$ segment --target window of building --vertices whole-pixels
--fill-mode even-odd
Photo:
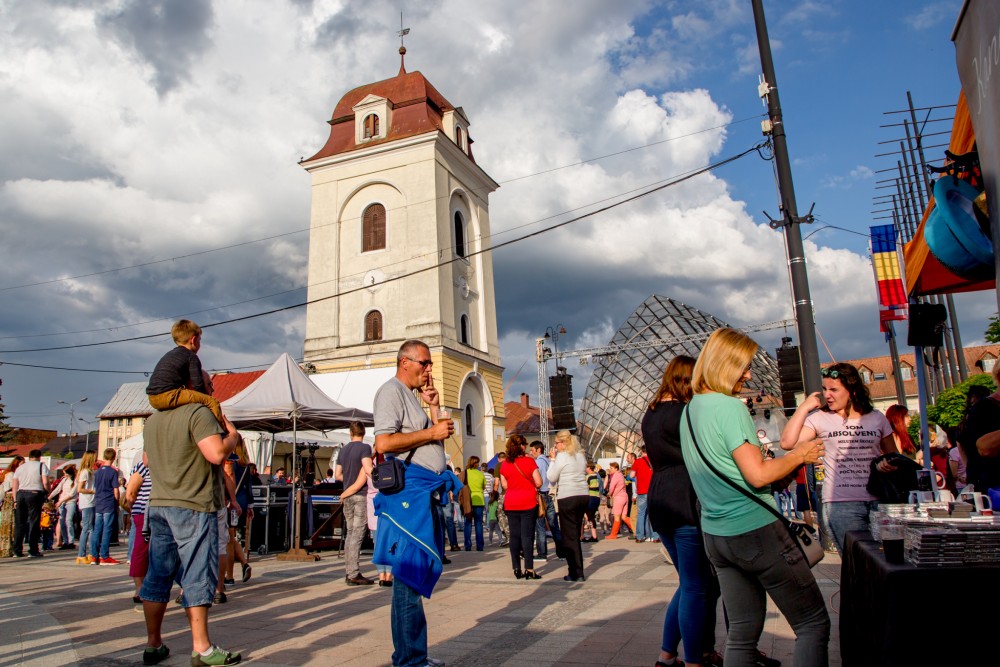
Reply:
[[[985,357],[982,361],[983,366],[983,370],[987,373],[991,373],[996,364],[996,358]]]
[[[872,380],[872,375],[870,370],[863,368],[860,372],[864,384],[869,384]]]
[[[466,435],[472,436],[474,435],[473,428],[473,410],[471,404],[467,404],[464,411],[465,419],[465,431]]]
[[[379,341],[383,339],[382,314],[378,311],[374,310],[367,313],[365,317],[365,341]]]
[[[469,336],[469,332],[470,328],[469,323],[469,319],[467,315],[463,314],[460,321],[460,342],[466,345],[470,345]]]
[[[456,143],[460,148],[464,148],[463,131],[461,126],[456,125],[455,130],[455,139]]]
[[[379,117],[375,114],[370,114],[364,119],[363,126],[363,138],[366,139],[377,138],[379,135]]]
[[[873,375],[874,380],[878,381],[885,380],[887,375],[883,372],[877,372]]]
[[[465,226],[463,217],[461,213],[456,211],[454,217],[455,254],[460,257],[466,257],[465,238]]]
[[[126,419],[126,423],[125,425],[130,427],[132,424],[132,418],[128,418]]]
[[[903,381],[911,380],[913,376],[912,373],[912,369],[908,366],[904,365],[900,367],[900,376]]]
[[[386,212],[383,205],[376,203],[368,206],[365,210],[362,217],[363,227],[362,231],[363,239],[363,243],[362,252],[385,249],[386,245]]]

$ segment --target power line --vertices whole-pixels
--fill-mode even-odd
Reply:
[[[492,246],[468,253],[463,257],[456,257],[383,280],[381,284],[394,282],[430,271],[455,262],[502,248],[549,232],[608,211],[686,181],[694,177],[733,162],[751,153],[758,152],[767,144],[763,141],[738,154],[687,173],[620,201],[556,224]],[[203,329],[216,327],[257,318],[299,308],[365,290],[368,286],[364,285],[316,299],[201,326]],[[0,350],[4,354],[53,351],[86,348],[163,337],[169,332],[158,333],[100,342],[20,350]]]
[[[152,260],[131,265],[71,276],[4,287],[0,287],[1,292],[81,279],[181,260],[250,245],[310,231],[309,227],[260,238],[162,259]],[[571,167],[578,166],[674,141],[725,128],[760,118],[762,113],[735,121],[646,144],[599,156],[504,180],[499,184],[506,184],[543,175]],[[446,195],[433,199],[406,205],[413,206],[429,203],[451,195]],[[334,225],[343,222],[342,220],[329,224]],[[42,334],[46,335],[60,335],[58,334]],[[104,329],[93,330],[100,331]]]

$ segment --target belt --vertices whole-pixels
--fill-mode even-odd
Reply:
[[[20,489],[19,488],[18,493],[45,493],[45,491],[41,490],[32,490]]]

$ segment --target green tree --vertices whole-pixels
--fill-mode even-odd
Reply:
[[[13,439],[15,429],[11,427],[7,424],[7,417],[5,414],[5,405],[0,401],[0,445],[1,445]],[[2,379],[0,379],[0,385],[2,385]]]
[[[1000,343],[1000,319],[997,314],[996,313],[990,317],[989,324],[984,334],[986,341],[990,343]]]
[[[928,419],[945,429],[957,426],[961,421],[964,415],[967,394],[970,387],[974,385],[980,385],[989,388],[991,392],[996,390],[997,388],[990,375],[985,373],[972,376],[965,382],[940,392],[934,405],[927,408]]]

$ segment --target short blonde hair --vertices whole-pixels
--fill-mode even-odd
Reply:
[[[185,319],[181,319],[174,324],[171,329],[171,334],[175,343],[179,345],[183,345],[187,343],[196,336],[202,335],[202,331],[201,327],[192,321]]]
[[[565,442],[565,447],[564,451],[571,456],[574,456],[581,451],[581,446],[578,438],[573,434],[567,430],[562,430],[557,433],[555,437],[556,442]]]
[[[758,344],[746,334],[731,328],[720,328],[711,334],[701,351],[695,364],[692,375],[692,389],[698,394],[712,392],[734,395],[747,367],[752,361],[759,348]]]

